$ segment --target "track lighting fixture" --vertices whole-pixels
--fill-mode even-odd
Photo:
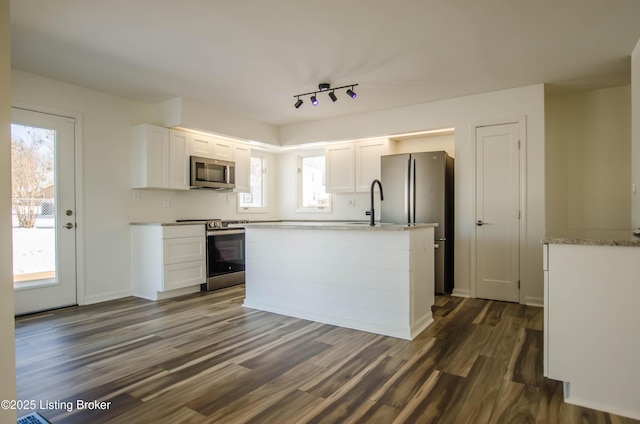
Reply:
[[[352,84],[334,88],[331,87],[329,83],[320,83],[317,91],[295,95],[293,97],[298,98],[294,105],[297,109],[303,104],[303,100],[299,97],[306,96],[310,96],[310,101],[313,106],[317,106],[318,104],[317,94],[321,92],[327,92],[330,99],[335,103],[338,99],[335,93],[335,90],[346,89],[346,94],[350,96],[353,99],[355,99],[357,95],[353,90],[355,86],[358,86],[358,84]]]

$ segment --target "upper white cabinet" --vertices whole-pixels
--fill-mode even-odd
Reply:
[[[190,189],[190,141],[188,132],[178,130],[170,129],[169,134],[169,188],[179,190],[186,190]]]
[[[220,139],[214,139],[213,150],[213,158],[222,160],[231,161],[235,161],[234,155],[234,151],[235,143],[231,141]]]
[[[238,143],[234,143],[233,150],[233,159],[235,163],[235,187],[233,191],[236,192],[246,193],[250,192],[250,161],[251,151],[249,146]]]
[[[223,139],[210,135],[195,133],[190,133],[191,137],[191,155],[229,161],[234,161],[234,147],[236,143],[232,141]]]
[[[190,155],[208,158],[213,158],[215,141],[213,137],[207,135],[195,133],[190,133]]]
[[[353,192],[355,187],[355,152],[353,143],[343,143],[327,146],[325,149],[325,167],[326,191],[334,193],[339,192]]]
[[[394,142],[388,139],[381,138],[373,140],[361,141],[355,143],[355,183],[357,192],[369,192],[372,181],[381,178],[381,156],[394,153]]]
[[[388,139],[382,138],[371,140],[343,143],[327,146],[325,150],[326,164],[326,192],[368,192],[372,181],[380,178],[380,157],[394,152],[394,142]]]
[[[132,127],[132,188],[152,188],[165,189],[169,188],[169,157],[170,153],[169,144],[169,129],[145,124]]]

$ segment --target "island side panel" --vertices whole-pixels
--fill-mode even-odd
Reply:
[[[246,231],[246,293],[245,306],[296,317],[407,339],[411,338],[411,231],[377,231],[298,229],[269,229],[248,227]]]
[[[432,310],[431,308],[434,303],[435,281],[434,282],[435,269],[434,240],[434,228],[426,228],[419,231],[411,231],[411,293],[410,297],[411,301],[411,330],[412,340],[433,322]]]

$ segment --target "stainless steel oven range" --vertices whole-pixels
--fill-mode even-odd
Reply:
[[[205,223],[206,227],[207,282],[201,285],[202,291],[209,291],[240,284],[244,284],[245,280],[245,233],[243,228],[229,228],[227,223],[219,219],[213,219],[211,220],[181,220],[182,222],[189,221],[201,221]]]

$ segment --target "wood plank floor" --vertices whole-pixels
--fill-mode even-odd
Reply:
[[[563,403],[561,383],[542,378],[542,309],[500,302],[437,296],[434,309],[435,322],[413,342],[243,308],[244,288],[239,286],[210,293],[201,293],[155,303],[133,297],[94,305],[70,308],[18,318],[16,324],[18,400],[36,400],[38,412],[54,423],[411,423],[631,423],[637,421]],[[77,400],[111,402],[105,410],[77,409]]]

